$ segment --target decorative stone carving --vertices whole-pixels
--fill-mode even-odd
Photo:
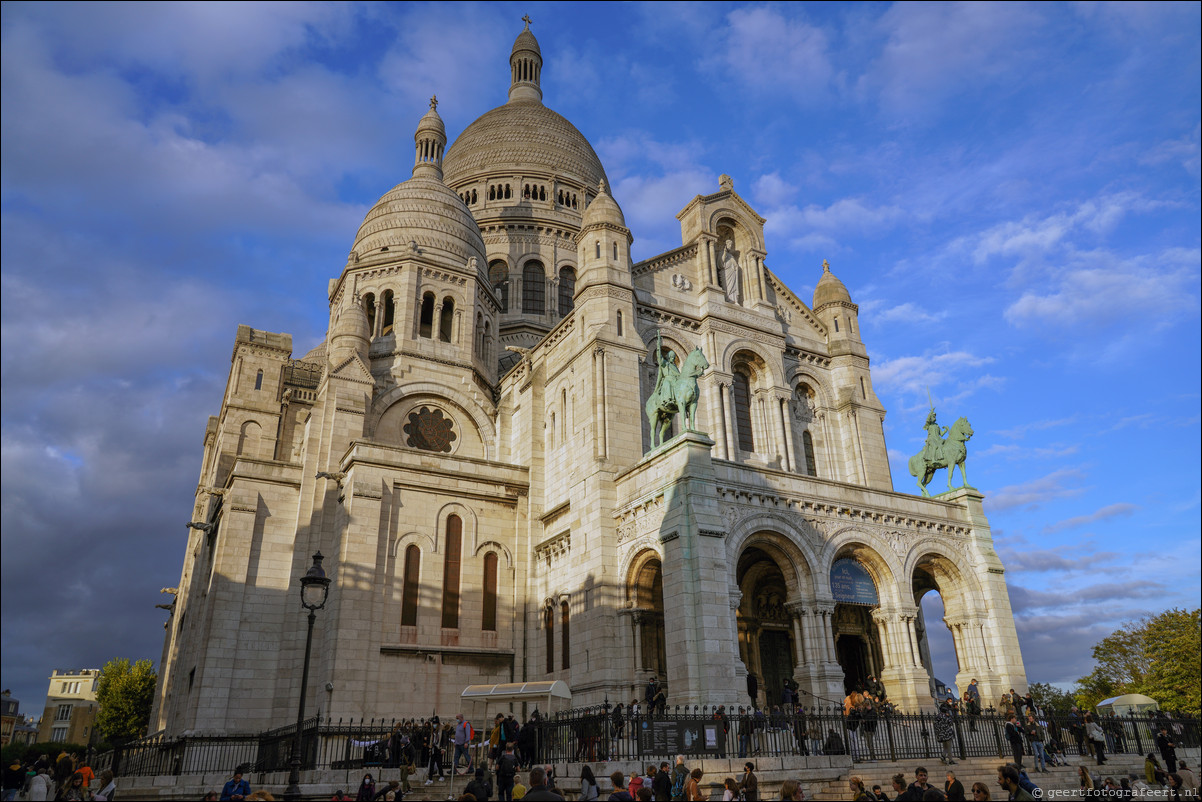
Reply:
[[[672,275],[672,286],[683,292],[688,292],[692,290],[693,286],[692,282],[682,274],[677,273]]]

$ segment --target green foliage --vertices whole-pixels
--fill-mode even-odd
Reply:
[[[1064,691],[1052,685],[1045,683],[1030,683],[1029,689],[1036,704],[1040,709],[1052,711],[1059,714],[1067,714],[1072,706],[1076,704],[1073,693]]]
[[[149,721],[157,677],[150,660],[139,660],[131,666],[128,659],[123,658],[109,661],[102,670],[97,687],[97,699],[99,704],[96,725],[105,739],[121,739],[136,738],[144,735]]]
[[[1144,694],[1156,700],[1162,709],[1198,715],[1202,706],[1202,671],[1197,656],[1202,650],[1202,610],[1171,609],[1156,616],[1128,623],[1094,646],[1093,653],[1097,666],[1092,673],[1079,680],[1076,695],[1079,706],[1091,708],[1104,699],[1121,694],[1134,693]]]

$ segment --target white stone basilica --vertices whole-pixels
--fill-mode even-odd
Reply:
[[[760,703],[777,703],[786,676],[819,699],[840,699],[846,687],[876,674],[903,710],[931,705],[931,660],[919,600],[932,589],[940,592],[955,645],[961,689],[975,676],[987,702],[1026,682],[1004,578],[978,492],[966,488],[932,499],[893,492],[882,421],[854,304],[842,283],[825,267],[809,305],[767,268],[762,219],[723,177],[715,193],[681,200],[681,247],[639,263],[630,260],[632,237],[594,149],[574,126],[542,103],[540,47],[527,25],[512,47],[509,101],[475,120],[450,148],[434,103],[417,126],[413,176],[386,193],[365,217],[342,272],[329,283],[327,342],[294,360],[289,335],[238,327],[225,397],[207,426],[190,538],[166,634],[152,732],[244,732],[289,723],[297,707],[306,628],[297,581],[320,549],[332,581],[327,606],[317,614],[308,706],[326,717],[403,717],[454,713],[466,684],[559,679],[571,686],[574,705],[631,699],[653,673],[666,683],[669,704],[747,704],[747,674],[756,676]],[[710,364],[701,377],[696,433],[677,418],[668,443],[653,449],[643,409],[655,383],[659,355],[678,360],[699,347]]]

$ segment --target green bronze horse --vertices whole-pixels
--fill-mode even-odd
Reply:
[[[965,466],[967,452],[966,441],[970,439],[974,433],[969,421],[962,415],[949,429],[947,438],[939,441],[938,453],[934,459],[926,459],[922,452],[909,459],[909,471],[912,476],[916,477],[923,496],[930,497],[927,487],[938,469],[946,468],[948,472],[948,491],[953,490],[952,481],[953,470],[957,465],[960,469],[963,487],[968,487]]]
[[[672,417],[678,413],[683,413],[685,420],[685,429],[691,431],[695,429],[695,417],[699,397],[698,378],[710,366],[700,348],[695,348],[685,359],[677,377],[664,376],[658,388],[646,402],[645,409],[651,428],[653,449],[663,444],[671,425]]]

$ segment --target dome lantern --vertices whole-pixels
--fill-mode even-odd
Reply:
[[[442,180],[442,160],[447,140],[444,124],[436,110],[438,102],[436,96],[431,96],[429,111],[421,119],[415,133],[415,161],[412,176],[430,177]]]
[[[525,27],[515,40],[510,56],[511,76],[511,86],[509,92],[509,102],[526,101],[541,103],[542,99],[540,80],[543,61],[538,43],[530,29],[531,18],[527,14],[523,18]]]

